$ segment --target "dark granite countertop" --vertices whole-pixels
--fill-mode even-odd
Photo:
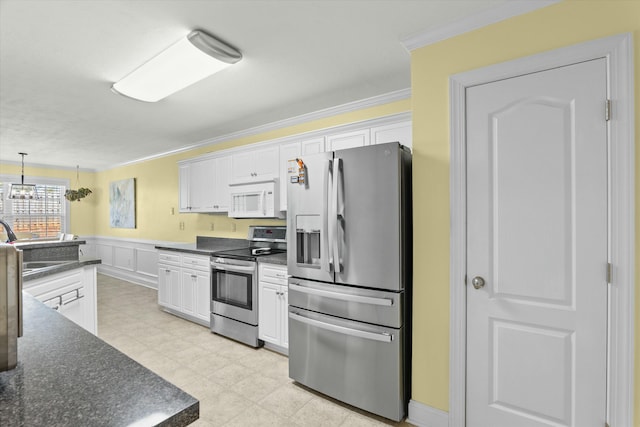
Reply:
[[[18,339],[18,366],[13,370],[0,373],[0,425],[4,427],[51,426],[127,426],[132,424],[148,426],[185,426],[199,418],[199,401],[136,362],[58,313],[48,308],[24,292],[24,336]]]
[[[101,259],[79,257],[81,258],[78,260],[62,261],[58,264],[49,267],[39,268],[23,272],[23,281],[25,282],[63,272],[83,267],[86,265],[97,264],[101,263]]]
[[[287,264],[287,253],[285,252],[283,253],[278,253],[271,255],[267,255],[261,256],[258,258],[258,262],[261,263],[273,264],[286,266]]]
[[[196,243],[179,243],[167,245],[157,245],[155,249],[183,252],[196,254],[210,256],[214,253],[219,251],[240,248],[249,246],[249,242],[244,239],[220,238],[201,236],[197,236],[197,240]]]
[[[35,240],[31,241],[17,241],[12,244],[21,250],[28,249],[55,248],[59,247],[78,246],[83,244],[87,244],[85,240],[67,240],[63,241],[53,240]]]

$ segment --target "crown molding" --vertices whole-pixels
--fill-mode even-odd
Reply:
[[[403,39],[401,43],[409,52],[422,47],[433,44],[480,28],[520,15],[545,7],[558,3],[560,0],[510,0],[501,5],[450,23],[440,27]]]
[[[191,145],[126,162],[113,165],[99,170],[102,171],[134,164],[164,157],[190,151],[195,149],[228,141],[297,125],[342,114],[382,105],[411,98],[411,89],[407,88],[360,100],[347,103],[282,120],[258,126],[212,138],[207,139]]]
[[[25,166],[28,168],[39,168],[48,169],[63,170],[76,171],[77,169],[76,167],[66,166],[59,166],[47,164],[29,163]],[[10,165],[21,166],[21,161],[5,160],[0,159],[0,165]],[[79,172],[91,172],[93,173],[98,171],[97,169],[87,168],[79,168]]]

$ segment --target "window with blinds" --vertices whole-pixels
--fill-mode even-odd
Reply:
[[[11,225],[14,232],[21,238],[20,233],[29,238],[44,238],[57,237],[59,233],[65,233],[66,215],[65,185],[40,184],[36,183],[36,191],[38,199],[27,200],[15,199],[7,199],[11,182],[3,180],[0,184],[0,216]]]

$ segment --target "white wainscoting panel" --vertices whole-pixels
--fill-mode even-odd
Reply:
[[[96,247],[96,256],[102,260],[102,265],[110,266],[113,265],[113,248],[111,245],[107,245],[98,243],[94,246]]]
[[[102,263],[98,265],[98,272],[110,276],[151,288],[157,289],[158,276],[158,258],[156,246],[171,246],[177,244],[176,242],[156,241],[137,239],[131,239],[96,236],[81,236],[82,240],[86,240],[87,244],[82,246],[83,256],[102,259]]]
[[[156,248],[150,249],[140,248],[136,248],[135,258],[136,260],[136,273],[152,276],[157,278],[158,270],[158,254]]]
[[[113,266],[117,268],[130,271],[134,271],[135,255],[134,248],[128,247],[122,247],[114,245],[113,247],[114,251],[114,262]]]

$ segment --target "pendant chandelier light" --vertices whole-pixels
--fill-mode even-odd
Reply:
[[[29,154],[21,152],[17,154],[22,155],[22,167],[21,184],[11,184],[8,199],[38,199],[38,197],[35,184],[24,184],[24,156]]]

